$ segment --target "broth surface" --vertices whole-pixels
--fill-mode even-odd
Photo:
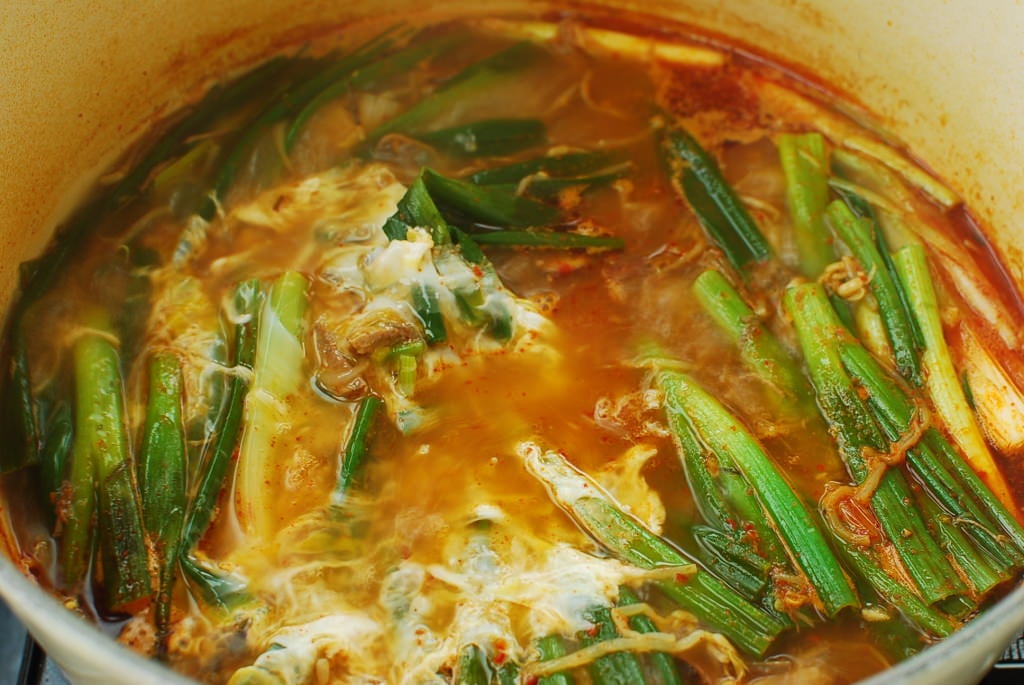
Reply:
[[[662,573],[619,560],[568,513],[554,486],[528,470],[529,444],[561,454],[636,520],[707,570],[714,556],[699,539],[708,524],[692,493],[642,346],[652,342],[748,428],[823,531],[823,497],[851,480],[827,421],[816,412],[802,412],[756,372],[692,293],[695,279],[709,268],[723,271],[789,356],[800,358],[800,342],[781,301],[788,286],[803,280],[777,144],[780,134],[822,130],[845,170],[842,181],[872,202],[891,241],[926,242],[949,344],[957,360],[970,359],[965,336],[974,334],[1013,386],[1024,377],[1014,325],[1021,307],[963,206],[944,207],[911,172],[893,169],[850,142],[878,140],[770,66],[656,30],[631,34],[568,19],[545,24],[512,19],[438,23],[410,36],[392,31],[398,46],[448,46],[364,88],[350,86],[315,111],[289,144],[288,121],[270,124],[245,141],[234,178],[208,222],[199,219],[233,136],[268,101],[295,93],[287,68],[244,104],[214,119],[183,156],[153,169],[140,195],[105,215],[79,246],[51,289],[29,305],[22,320],[33,384],[74,398],[76,340],[97,334],[81,314],[97,307],[112,312],[123,373],[132,464],[140,458],[152,353],[171,351],[182,363],[188,433],[187,493],[195,497],[215,437],[210,427],[234,377],[250,382],[242,429],[212,521],[194,550],[198,562],[244,587],[218,608],[182,570],[174,584],[169,636],[155,635],[153,603],[110,612],[99,561],[84,584],[69,583],[60,570],[72,485],[50,497],[22,498],[10,513],[15,545],[27,569],[70,603],[143,653],[162,654],[173,667],[204,682],[470,682],[461,660],[467,645],[477,645],[497,681],[504,663],[518,663],[529,683],[537,639],[560,634],[579,647],[592,637],[592,607],[614,605],[619,585],[631,585],[676,638],[705,629],[652,587]],[[579,184],[544,200],[559,211],[558,230],[622,239],[623,249],[534,249],[483,245],[502,286],[494,297],[512,312],[513,332],[505,342],[448,296],[440,302],[449,337],[405,354],[398,346],[424,340],[423,321],[403,295],[450,253],[425,229],[389,242],[381,230],[425,166],[452,180],[515,162],[579,151],[606,151],[629,172],[605,183]],[[704,635],[677,654],[682,675],[698,681],[845,683],[865,678],[934,641],[846,569],[862,605],[828,618],[803,577],[792,580],[795,606],[777,609],[791,624],[760,658]],[[499,117],[542,121],[544,141],[503,155],[449,155],[408,132],[389,133],[365,148],[367,134],[450,84],[450,77],[525,38],[538,41],[540,58],[517,73],[474,90],[429,118],[429,132]],[[771,245],[773,257],[736,270],[671,183],[652,135],[678,121],[710,152]],[[295,351],[256,352],[255,371],[232,364],[233,327],[245,321],[232,300],[237,283],[256,278],[266,294],[286,272],[301,273],[306,285],[295,368],[271,372]],[[360,402],[372,394],[385,404],[370,430],[366,466],[351,489],[338,496],[336,487]],[[958,625],[1006,590],[1020,565],[993,587],[971,595],[962,615],[954,602],[936,602]],[[885,542],[872,542],[898,582],[913,584]],[[1018,497],[1022,476],[1012,456],[995,457]],[[338,53],[347,54],[386,27],[363,27],[364,36],[345,35]],[[336,46],[316,43],[294,60],[304,70]],[[454,218],[471,237],[498,231],[485,222]],[[8,487],[40,487],[33,472],[8,477]],[[258,325],[287,328],[267,304]],[[413,387],[403,387],[400,363],[412,363]],[[572,670],[578,682],[600,682],[582,665]],[[468,264],[478,282],[490,267]],[[529,182],[508,190],[529,196]],[[915,497],[925,487],[908,475]]]

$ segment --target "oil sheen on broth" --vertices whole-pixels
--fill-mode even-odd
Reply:
[[[10,328],[8,394],[33,417],[20,423],[30,467],[7,477],[7,488],[43,493],[13,502],[11,549],[38,580],[134,648],[202,681],[235,683],[676,682],[842,683],[864,678],[945,636],[1006,591],[1024,563],[1011,459],[1024,443],[1018,297],[955,195],[871,131],[858,126],[791,74],[679,31],[568,18],[539,22],[509,18],[394,27],[353,26],[216,89],[164,127],[164,153],[141,153],[104,179],[97,201],[70,223],[65,238],[26,279]],[[123,540],[123,530],[139,530],[146,544]]]

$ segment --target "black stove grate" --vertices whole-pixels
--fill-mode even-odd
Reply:
[[[984,681],[984,685],[1018,685],[1024,681],[1024,632],[1023,630],[1007,648],[993,669]]]
[[[68,681],[52,661],[48,659],[42,649],[30,638],[26,638],[24,653],[18,678],[17,685],[68,685]]]

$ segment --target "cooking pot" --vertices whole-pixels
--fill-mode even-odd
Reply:
[[[90,182],[156,119],[173,111],[182,100],[208,87],[217,76],[238,71],[274,49],[299,42],[321,28],[384,13],[398,17],[426,6],[419,0],[301,0],[177,0],[153,3],[100,0],[30,3],[6,1],[0,31],[0,217],[0,311],[6,310],[14,290],[18,263],[37,255]],[[974,208],[1014,281],[1024,283],[1024,168],[1024,49],[1024,6],[1021,2],[829,0],[598,0],[588,2],[570,0],[557,6],[579,12],[635,10],[687,23],[808,72],[868,109],[883,129],[905,143]],[[0,593],[75,683],[171,683],[187,681],[121,647],[70,612],[26,578],[8,556],[0,555]],[[951,638],[873,679],[870,683],[975,683],[1024,622],[1023,586]],[[459,13],[550,10],[555,3],[505,0],[471,3],[434,0],[428,12],[446,8]]]

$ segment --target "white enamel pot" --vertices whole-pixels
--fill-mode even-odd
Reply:
[[[166,0],[157,3],[120,0],[70,0],[29,3],[4,0],[0,29],[0,311],[7,311],[19,263],[38,254],[88,183],[153,121],[221,74],[246,66],[276,47],[296,43],[315,28],[384,12],[400,17],[429,5],[415,0]],[[975,209],[1015,282],[1024,283],[1024,34],[1024,3],[1005,0],[774,0],[572,1],[561,6],[583,11],[591,5],[663,15],[740,42],[811,73],[867,106],[884,128],[903,141]],[[75,683],[96,685],[186,682],[161,667],[128,651],[70,613],[30,581],[7,555],[0,555],[0,593]],[[1024,588],[1017,589],[984,615],[947,640],[869,681],[874,684],[917,683],[960,685],[977,681],[1024,622]],[[549,9],[553,3],[504,0],[473,3],[433,1],[430,12],[446,7],[469,13]]]

